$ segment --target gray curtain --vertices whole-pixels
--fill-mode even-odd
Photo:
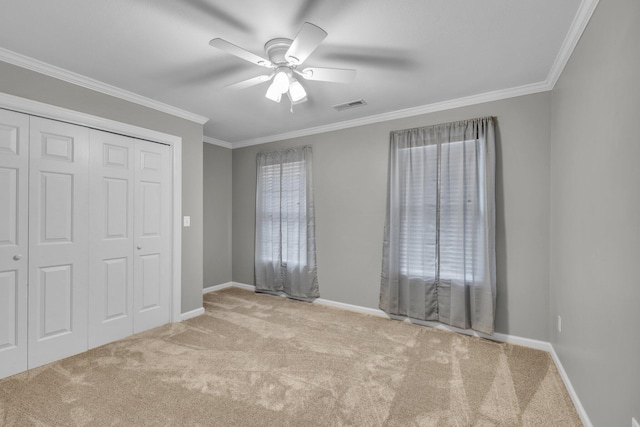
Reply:
[[[380,308],[388,313],[423,320],[433,320],[457,327],[492,334],[494,330],[496,291],[495,264],[495,162],[494,123],[492,117],[391,132],[390,141],[387,209],[384,235],[380,303]]]
[[[311,300],[319,297],[316,261],[315,234],[315,222],[312,177],[312,148],[307,146],[277,152],[261,153],[257,154],[256,228],[255,253],[255,277],[256,291],[275,294],[284,294],[290,297],[303,300]]]

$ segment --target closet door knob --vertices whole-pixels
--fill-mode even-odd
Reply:
[[[13,260],[18,261],[22,259],[22,255],[21,254],[17,254],[13,256]]]
[[[142,249],[142,246],[138,245],[140,246],[137,246],[137,249],[140,250]]]

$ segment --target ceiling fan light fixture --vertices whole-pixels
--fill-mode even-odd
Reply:
[[[277,103],[281,101],[282,94],[279,90],[277,86],[274,81],[269,87],[265,95],[265,97]]]
[[[280,93],[282,94],[286,93],[289,89],[290,83],[290,76],[289,78],[290,71],[287,69],[283,70],[279,69],[276,74],[273,82],[271,86]]]
[[[303,86],[294,78],[292,78],[289,88],[289,94],[292,102],[295,104],[303,102],[307,100],[307,94]]]
[[[237,46],[220,38],[212,39],[209,44],[214,47],[256,65],[269,68],[272,74],[255,77],[226,86],[235,89],[247,88],[273,79],[264,97],[278,103],[282,100],[282,96],[286,94],[290,101],[292,106],[307,101],[307,92],[294,76],[307,80],[343,83],[349,83],[354,79],[356,71],[351,69],[337,69],[313,67],[302,70],[297,70],[316,49],[327,36],[326,31],[306,21],[296,36],[293,40],[286,38],[274,38],[265,43],[264,48],[267,59]]]

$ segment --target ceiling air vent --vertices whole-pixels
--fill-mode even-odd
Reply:
[[[348,102],[341,104],[333,105],[333,108],[337,111],[341,111],[349,109],[355,108],[366,105],[368,104],[362,99],[358,100]]]

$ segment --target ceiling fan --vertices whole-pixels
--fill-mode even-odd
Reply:
[[[285,38],[276,38],[266,42],[264,49],[268,59],[254,54],[227,41],[220,38],[215,38],[210,41],[210,45],[249,62],[273,70],[268,74],[262,75],[227,86],[240,89],[250,87],[274,79],[266,93],[266,98],[279,103],[285,92],[293,105],[307,101],[307,94],[304,88],[297,79],[297,77],[308,80],[331,82],[348,83],[355,79],[356,70],[350,69],[343,69],[310,67],[298,69],[326,37],[327,33],[319,27],[306,21],[301,29],[293,40]]]

